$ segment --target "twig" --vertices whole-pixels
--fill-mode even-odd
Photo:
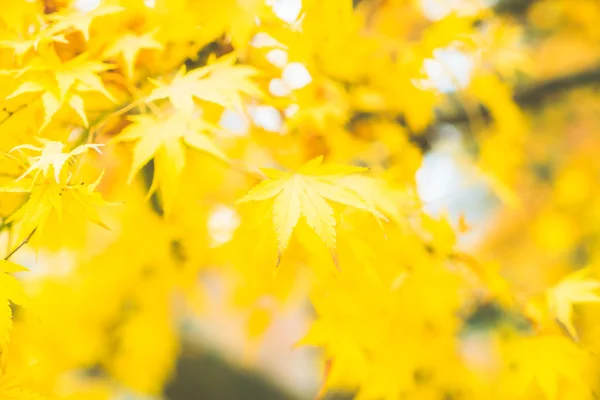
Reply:
[[[11,255],[12,256],[21,248],[26,244],[27,244],[36,231],[38,229],[36,228],[34,229],[33,229],[31,233],[20,243],[11,251],[9,253],[4,259],[5,261],[10,259]]]
[[[1,110],[4,111],[8,114],[5,118],[0,121],[0,126],[10,119],[11,117],[20,111],[25,108],[30,104],[28,102],[17,107],[15,110],[11,111],[10,111],[6,109]]]
[[[102,118],[96,123],[91,126],[88,131],[88,135],[87,142],[89,144],[93,143],[96,133],[102,126],[106,125],[111,118],[114,118],[122,115],[129,111],[141,103],[145,99],[141,98],[129,103],[129,104],[112,112],[106,116]]]

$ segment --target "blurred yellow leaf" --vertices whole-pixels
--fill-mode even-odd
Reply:
[[[588,267],[569,275],[547,291],[547,299],[549,308],[559,322],[564,325],[568,332],[572,337],[577,338],[578,336],[572,321],[572,313],[574,305],[586,303],[595,303],[600,302],[600,296],[597,292],[600,287],[600,281],[588,278],[592,271]]]
[[[233,65],[236,58],[230,55],[217,60],[212,64],[187,72],[185,66],[180,69],[175,77],[168,84],[152,79],[151,82],[158,87],[153,90],[147,98],[147,101],[154,101],[167,98],[176,109],[192,114],[195,109],[194,98],[226,107],[232,107],[242,110],[241,94],[256,97],[262,97],[262,93],[251,79],[258,75],[258,71],[252,67],[239,65]]]

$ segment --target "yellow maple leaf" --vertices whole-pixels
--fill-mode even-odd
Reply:
[[[546,294],[549,309],[572,337],[577,338],[577,333],[572,321],[572,316],[573,306],[577,304],[588,303],[595,303],[600,302],[600,295],[596,292],[600,287],[600,281],[589,279],[591,271],[588,267],[571,274],[554,286],[549,289]]]
[[[107,92],[102,83],[94,78],[81,80],[82,75],[76,75],[63,74],[59,77],[58,74],[56,79],[61,79],[58,84],[55,79],[43,75],[31,77],[31,79],[24,82],[6,98],[8,99],[15,98],[24,94],[39,94],[41,100],[44,108],[44,120],[40,129],[43,130],[51,121],[55,114],[67,105],[76,112],[83,122],[86,127],[89,125],[84,106],[84,102],[81,94],[87,92],[100,92],[110,99],[114,101],[111,95]],[[69,87],[68,92],[64,92],[64,87]]]
[[[130,79],[133,78],[134,72],[134,68],[136,60],[140,51],[144,49],[153,49],[158,50],[163,49],[164,46],[154,38],[154,32],[150,32],[142,35],[138,35],[129,33],[119,38],[111,47],[106,50],[105,55],[108,57],[114,57],[120,54],[122,57],[125,64],[125,72]]]
[[[291,235],[302,215],[307,223],[319,236],[325,243],[332,255],[337,266],[337,257],[335,252],[336,236],[334,211],[328,201],[351,206],[369,212],[379,219],[387,220],[385,216],[376,208],[367,202],[361,195],[340,182],[341,178],[356,173],[365,171],[366,168],[333,164],[322,165],[323,156],[319,156],[301,167],[295,172],[286,172],[270,169],[261,169],[268,178],[253,188],[243,197],[235,202],[239,204],[252,201],[262,201],[274,198],[273,209],[273,221],[277,232],[278,246],[280,254],[288,245]]]
[[[43,45],[57,42],[60,43],[68,43],[64,35],[59,33],[50,27],[43,28],[29,38],[25,39],[9,40],[4,40],[0,41],[0,47],[9,48],[13,50],[15,55],[21,60],[30,50],[38,50]]]
[[[33,172],[37,170],[32,182],[34,185],[40,173],[42,173],[42,178],[46,177],[51,168],[53,169],[55,181],[59,184],[59,176],[65,164],[74,156],[82,154],[89,149],[93,149],[100,152],[99,148],[104,145],[100,144],[86,144],[78,146],[69,152],[63,152],[65,144],[57,141],[52,141],[42,138],[36,138],[44,147],[39,147],[27,144],[16,146],[9,152],[28,150],[38,152],[40,156],[30,156],[26,158],[29,164],[28,169],[20,176],[15,181],[19,181]]]
[[[27,387],[28,386],[26,380],[21,376],[10,372],[0,371],[0,398],[4,400],[42,400],[46,398]]]
[[[222,7],[226,10],[229,20],[228,36],[236,49],[242,48],[247,45],[252,36],[256,32],[258,24],[257,21],[261,20],[265,17],[269,9],[267,2],[260,0],[246,0],[244,1],[234,1],[227,4],[219,4],[218,7]]]
[[[226,107],[234,107],[242,110],[242,94],[254,97],[262,97],[262,91],[250,80],[258,74],[258,70],[249,66],[233,65],[236,57],[229,55],[220,58],[213,63],[186,73],[185,65],[180,69],[169,85],[153,79],[149,80],[157,86],[147,98],[148,102],[167,98],[175,108],[193,114],[195,107],[194,98]]]
[[[361,175],[351,175],[343,179],[343,184],[358,193],[360,193],[362,198],[368,203],[379,210],[397,222],[403,222],[406,220],[405,215],[408,213],[414,213],[420,208],[415,194],[403,188],[396,188],[383,179],[376,179],[372,177]]]
[[[120,12],[126,9],[119,6],[102,5],[91,11],[75,11],[68,9],[63,12],[54,13],[47,16],[48,21],[52,22],[51,31],[56,33],[71,30],[73,30],[81,32],[87,42],[89,39],[90,33],[89,35],[90,26],[95,19],[99,17]]]
[[[226,155],[222,153],[214,143],[208,134],[214,132],[217,128],[203,120],[183,112],[176,111],[162,119],[154,115],[146,115],[131,117],[132,123],[113,139],[114,142],[123,142],[136,141],[133,151],[133,158],[128,180],[130,184],[140,169],[152,159],[157,157],[155,168],[164,180],[170,181],[172,188],[174,183],[178,181],[185,165],[185,145],[223,160],[227,160]],[[169,211],[171,204],[171,198],[174,193],[162,190],[165,212]],[[152,188],[156,188],[159,184],[156,173]]]
[[[22,69],[20,75],[29,72],[36,72],[38,71],[51,73],[57,82],[60,94],[60,98],[64,99],[68,91],[77,83],[84,87],[87,91],[94,91],[102,94],[112,101],[115,101],[112,95],[107,91],[102,80],[97,74],[114,68],[112,65],[89,59],[89,54],[83,53],[72,59],[64,62],[54,53],[49,53],[44,57],[34,59],[26,68]]]
[[[10,305],[11,302],[18,305],[24,305],[26,298],[25,293],[21,285],[18,280],[9,274],[17,272],[27,271],[27,269],[15,263],[5,260],[0,260],[0,352],[8,344],[9,340],[10,331],[12,327],[12,313]]]
[[[52,213],[56,212],[59,222],[64,218],[65,212],[78,218],[83,221],[87,220],[108,229],[102,222],[98,213],[97,207],[110,205],[114,204],[105,201],[99,193],[95,191],[102,178],[101,174],[97,180],[90,184],[68,184],[58,183],[52,180],[38,185],[33,185],[29,182],[20,181],[0,187],[0,192],[11,193],[29,193],[29,198],[20,208],[4,221],[5,223],[18,222],[20,226],[18,241],[25,241],[35,232],[41,234]]]
[[[587,387],[581,374],[587,358],[587,354],[566,337],[554,335],[548,336],[535,336],[517,339],[507,347],[506,362],[511,368],[508,374],[509,379],[505,389],[512,392],[513,398],[522,398],[533,386],[540,390],[547,400],[557,400],[562,384],[567,383],[571,386],[585,388]]]

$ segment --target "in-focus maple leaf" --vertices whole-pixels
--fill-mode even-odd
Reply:
[[[0,187],[0,192],[9,193],[29,193],[29,198],[19,209],[6,219],[4,223],[19,222],[20,226],[18,241],[22,241],[35,232],[41,235],[52,212],[55,212],[60,222],[67,213],[83,221],[87,220],[108,229],[101,220],[96,207],[114,205],[103,199],[96,189],[104,174],[101,174],[96,181],[90,184],[59,184],[52,180],[38,185],[34,185],[26,180],[5,185]]]
[[[39,147],[27,144],[16,146],[10,152],[28,150],[37,152],[41,155],[27,157],[29,165],[28,169],[20,176],[15,181],[19,181],[34,171],[37,171],[33,179],[33,184],[35,183],[40,173],[42,173],[42,178],[46,177],[50,171],[51,167],[54,171],[55,182],[59,183],[59,176],[65,164],[75,156],[82,154],[89,149],[93,149],[100,153],[99,148],[103,146],[102,144],[86,144],[78,146],[69,152],[64,152],[65,143],[56,141],[52,141],[42,138],[36,138],[43,146]]]
[[[69,213],[78,217],[92,222],[106,229],[111,229],[103,223],[97,210],[98,207],[109,206],[119,204],[109,202],[103,199],[101,195],[96,189],[102,179],[104,172],[93,182],[89,184],[67,185],[62,193],[62,206]],[[59,220],[61,217],[62,209],[56,209],[59,213]]]
[[[289,242],[291,235],[302,215],[307,223],[319,236],[325,243],[332,255],[337,266],[337,258],[335,250],[336,235],[334,211],[328,201],[351,206],[369,212],[379,219],[386,220],[385,216],[373,206],[364,200],[362,196],[342,183],[341,178],[355,173],[364,172],[366,168],[333,164],[322,165],[323,156],[319,156],[301,167],[295,172],[285,172],[272,169],[261,169],[268,178],[253,188],[241,199],[237,200],[236,204],[274,199],[273,208],[273,220],[277,234],[279,253],[285,250]]]
[[[242,94],[254,97],[262,97],[262,92],[251,80],[258,74],[258,70],[250,66],[234,65],[235,57],[229,55],[220,58],[212,64],[187,72],[184,64],[172,81],[167,84],[153,79],[149,80],[157,86],[147,98],[148,102],[167,98],[175,108],[193,114],[195,107],[195,99],[218,104],[224,107],[233,107],[242,110]]]
[[[130,79],[133,78],[135,62],[140,51],[144,49],[150,49],[161,50],[164,46],[154,38],[154,32],[150,32],[142,35],[138,35],[129,33],[119,38],[114,45],[109,48],[104,54],[108,57],[113,57],[121,54],[125,65],[125,70],[127,75]]]
[[[120,12],[125,8],[118,6],[102,5],[90,11],[74,11],[70,9],[66,9],[66,11],[52,14],[47,16],[48,21],[52,22],[51,28],[53,32],[62,32],[71,29],[82,33],[87,42],[89,39],[89,32],[91,23],[97,18],[103,16]]]
[[[600,295],[596,292],[600,287],[600,281],[594,280],[589,278],[591,271],[588,267],[571,274],[547,291],[547,299],[549,308],[556,318],[566,329],[569,334],[574,338],[578,337],[572,321],[573,305],[585,303],[600,302]]]
[[[0,353],[9,341],[9,337],[12,324],[12,313],[10,305],[11,302],[18,305],[23,305],[26,298],[25,293],[19,281],[10,274],[17,272],[27,271],[27,269],[13,262],[5,260],[0,260]]]
[[[116,142],[122,142],[135,141],[132,163],[128,179],[129,184],[141,168],[153,158],[158,157],[157,164],[155,170],[160,170],[162,180],[168,180],[172,184],[178,180],[185,165],[185,145],[194,149],[211,155],[219,159],[227,160],[226,156],[217,147],[208,134],[218,129],[203,120],[183,112],[176,111],[169,115],[161,118],[154,115],[146,115],[130,117],[133,122],[112,140]],[[165,213],[170,209],[170,197],[172,193],[162,192],[167,198],[165,202]],[[160,184],[156,178],[157,174],[155,174],[155,180],[152,185],[153,189]]]

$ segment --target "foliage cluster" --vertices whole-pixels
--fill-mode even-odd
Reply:
[[[104,0],[85,12],[70,0],[4,0],[0,14],[0,226],[5,253],[0,268],[0,399],[109,399],[124,390],[158,396],[170,378],[181,347],[181,326],[191,318],[202,318],[213,281],[201,277],[218,277],[229,309],[244,316],[247,340],[257,346],[277,314],[310,301],[315,316],[297,346],[317,346],[322,357],[314,372],[322,377],[321,395],[340,389],[363,399],[593,399],[599,387],[600,349],[599,311],[600,233],[599,99],[591,88],[575,88],[592,80],[600,51],[600,3],[593,0],[548,0],[491,8],[479,1],[443,2],[434,6],[415,0],[304,0],[292,19],[286,1],[240,0]],[[448,154],[471,179],[483,185],[499,203],[476,241],[460,245],[471,229],[464,215],[457,219],[425,212],[414,176],[446,131],[457,132],[462,150]],[[455,70],[448,53],[468,62],[468,80]],[[576,90],[546,104],[547,92],[565,87]],[[445,86],[431,77],[433,69],[446,78]],[[448,8],[440,17],[427,12]]]

